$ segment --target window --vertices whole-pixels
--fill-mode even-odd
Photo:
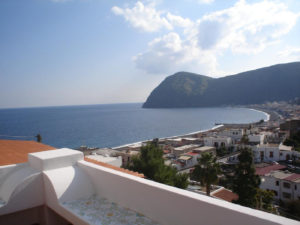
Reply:
[[[290,183],[284,182],[283,184],[283,188],[284,187],[289,189],[290,187]]]
[[[274,190],[273,191],[274,195],[277,196],[278,196],[278,192]]]
[[[297,185],[296,186],[295,184],[294,189],[297,190]]]
[[[273,158],[273,152],[271,152],[273,151],[269,152],[269,157],[272,158]]]
[[[279,181],[276,181],[276,186],[279,186]]]
[[[284,153],[280,152],[280,156],[284,155],[282,154]]]
[[[284,192],[282,193],[284,198],[291,199],[291,194],[289,193]]]

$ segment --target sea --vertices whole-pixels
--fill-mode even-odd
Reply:
[[[41,134],[43,143],[59,148],[66,147],[75,149],[83,145],[91,147],[114,147],[146,140],[150,140],[154,138],[170,137],[211,129],[217,124],[224,123],[243,123],[256,122],[262,119],[267,120],[269,116],[262,112],[245,108],[220,107],[212,108],[189,108],[155,109],[146,109],[142,108],[142,103],[131,103],[129,104],[108,104],[94,105],[27,108],[0,109],[0,139],[34,140],[37,134]]]

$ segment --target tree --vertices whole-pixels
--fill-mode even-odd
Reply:
[[[257,208],[263,210],[270,212],[274,211],[273,210],[272,204],[274,196],[274,192],[273,192],[269,190],[258,189],[257,191],[256,200],[257,204]]]
[[[203,153],[200,159],[198,159],[198,163],[195,167],[191,176],[191,178],[197,181],[200,181],[202,185],[206,187],[206,194],[210,197],[211,185],[217,182],[218,180],[218,175],[220,172],[220,167],[218,163],[216,161],[216,157],[211,153]]]
[[[37,138],[37,142],[42,142],[42,136],[39,134],[38,133],[35,137]]]
[[[249,139],[247,134],[244,134],[241,139],[241,143],[244,144],[248,144],[249,143]]]
[[[233,191],[238,194],[239,198],[234,202],[241,205],[250,207],[255,208],[256,206],[256,198],[258,190],[258,188],[260,184],[260,180],[259,176],[255,174],[255,168],[253,163],[253,159],[252,150],[248,148],[243,148],[245,149],[242,149],[240,154],[238,157],[239,162],[236,167],[235,171],[235,175],[233,181]]]
[[[131,164],[127,166],[128,169],[142,173],[149,179],[162,183],[181,188],[185,189],[188,185],[188,174],[177,174],[177,170],[174,167],[168,166],[164,164],[163,153],[162,149],[159,147],[157,138],[152,141],[153,142],[148,142],[146,146],[141,147],[141,151],[139,155],[133,158]]]

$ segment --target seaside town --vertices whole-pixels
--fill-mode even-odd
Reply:
[[[300,148],[293,141],[294,136],[299,138],[300,126],[300,105],[295,102],[275,102],[258,105],[252,105],[247,107],[265,112],[268,115],[268,119],[249,124],[216,124],[215,128],[201,132],[169,138],[160,138],[155,140],[159,147],[163,152],[164,164],[176,168],[177,174],[186,174],[189,176],[187,190],[203,195],[207,194],[207,188],[198,180],[193,180],[193,172],[199,163],[203,154],[209,154],[216,158],[216,162],[220,167],[217,179],[210,184],[209,196],[234,203],[239,197],[234,191],[232,180],[235,175],[234,171],[239,163],[239,156],[244,148],[251,150],[255,169],[255,174],[260,178],[259,189],[265,191],[261,198],[261,203],[255,208],[299,220],[299,214],[293,212],[297,206],[297,202],[300,198]],[[92,162],[110,164],[112,167],[125,168],[129,169],[133,159],[137,157],[141,154],[141,149],[149,144],[149,141],[145,141],[113,148],[94,148],[82,146],[78,149],[84,153],[86,159]],[[148,178],[142,174],[137,173],[142,177]]]

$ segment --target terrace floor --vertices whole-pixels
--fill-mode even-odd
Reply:
[[[158,223],[148,218],[141,214],[127,208],[119,206],[118,204],[109,201],[104,198],[100,198],[94,195],[90,197],[91,198],[66,202],[62,203],[63,206],[89,223],[93,225],[130,225],[134,224],[147,225],[158,225]]]

